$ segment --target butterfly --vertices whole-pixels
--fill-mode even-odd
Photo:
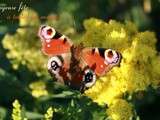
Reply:
[[[49,72],[52,76],[56,78],[57,81],[70,87],[74,89],[80,90],[82,92],[91,87],[95,84],[97,78],[104,75],[114,67],[119,66],[122,58],[121,53],[115,50],[111,49],[102,48],[94,47],[84,47],[83,44],[75,45],[73,43],[68,37],[62,34],[57,31],[52,27],[50,26],[44,25],[39,28],[39,30],[38,34],[41,40],[42,46],[42,52],[49,57],[48,63],[47,64],[47,68]]]

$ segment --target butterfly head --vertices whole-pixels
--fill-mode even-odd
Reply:
[[[56,32],[54,28],[49,26],[41,26],[39,30],[39,35],[42,40],[44,39],[45,40],[49,40],[53,38],[55,36]]]
[[[115,66],[120,65],[120,64],[122,57],[120,53],[116,51],[111,49],[107,49],[106,51],[105,49],[104,55],[105,59],[105,63],[108,64],[113,65],[111,66]]]

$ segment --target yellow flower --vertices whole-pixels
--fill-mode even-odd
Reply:
[[[85,92],[85,94],[93,99],[93,100],[101,105],[105,104],[109,104],[108,105],[112,103],[113,100],[122,96],[123,91],[124,90],[120,88],[123,87],[119,83],[114,76],[110,76],[108,77],[102,77],[101,79],[97,80],[97,83],[90,89]]]
[[[34,71],[35,72],[37,76],[48,76],[48,73],[47,73],[45,64],[47,59],[47,57],[43,56],[43,55],[40,50],[40,41],[36,38],[37,32],[38,27],[34,27],[33,29],[27,28],[20,28],[16,30],[20,31],[18,30],[24,31],[24,34],[21,34],[17,33],[13,35],[6,34],[4,38],[3,39],[2,43],[4,48],[8,50],[7,54],[7,58],[11,60],[10,61],[12,65],[13,68],[17,70],[22,65],[27,67],[30,71]]]
[[[20,26],[35,26],[40,24],[40,21],[38,15],[34,10],[30,9],[24,9],[20,14],[19,18],[20,16],[20,24],[19,22]]]
[[[48,91],[46,90],[46,86],[44,82],[40,81],[36,82],[34,82],[29,85],[29,86],[32,91],[31,93],[33,94],[31,95],[37,98],[43,96],[48,95]]]
[[[108,110],[107,108],[107,114],[110,116],[111,120],[132,120],[133,116],[133,110],[132,105],[127,102],[126,101],[121,99],[119,99],[115,100],[110,106]]]
[[[126,34],[123,28],[122,27],[120,32],[118,31],[113,30],[110,34],[111,37],[116,39],[117,38],[122,38],[126,37]]]
[[[21,106],[18,100],[16,100],[13,102],[13,106],[12,117],[13,120],[22,120],[21,111]]]
[[[53,113],[54,111],[52,107],[49,107],[45,115],[44,116],[45,120],[53,120]]]
[[[152,81],[150,82],[152,82],[152,86],[156,89],[156,88],[160,87],[160,55],[159,57],[155,57],[152,61],[151,70],[152,68],[151,73],[152,77]]]

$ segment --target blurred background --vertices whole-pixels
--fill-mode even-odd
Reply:
[[[50,85],[51,79],[48,75],[46,70],[44,72],[44,66],[40,64],[43,62],[38,58],[41,53],[33,53],[35,52],[34,48],[40,48],[39,40],[36,35],[36,32],[31,31],[34,35],[27,32],[23,31],[23,29],[32,29],[34,26],[38,28],[40,24],[45,23],[55,25],[55,28],[57,28],[63,33],[64,33],[76,41],[76,40],[80,39],[84,31],[83,22],[85,19],[93,17],[101,19],[107,22],[112,19],[119,21],[123,23],[126,21],[132,21],[138,28],[141,31],[147,30],[155,32],[156,36],[158,40],[157,44],[157,50],[160,51],[160,0],[20,0],[5,0],[1,0],[0,3],[0,114],[2,119],[10,119],[10,116],[12,107],[12,103],[15,99],[19,99],[26,109],[34,112],[28,112],[29,116],[33,117],[30,119],[38,119],[42,116],[38,113],[44,113],[49,106],[54,104],[58,108],[60,108],[59,111],[67,111],[60,114],[56,114],[57,119],[69,119],[61,116],[69,116],[68,113],[75,111],[72,108],[73,103],[69,103],[74,96],[78,99],[74,99],[74,104],[77,105],[81,104],[82,109],[86,107],[84,104],[86,101],[91,104],[86,109],[92,109],[96,108],[94,111],[98,117],[99,112],[104,110],[104,108],[98,108],[99,106],[91,102],[90,98],[79,98],[79,93],[71,92],[66,87],[59,85],[54,86],[55,95],[54,96],[55,99],[53,103],[49,97],[45,98],[39,98],[40,95],[36,98],[32,96],[34,96],[34,92],[39,92],[39,94],[48,94],[45,90],[45,84]],[[160,120],[160,99],[160,95],[159,91],[155,92],[154,93],[151,89],[150,93],[146,94],[144,98],[135,102],[136,106],[137,113],[142,120]],[[25,7],[31,8],[30,14],[34,14],[35,16],[39,16],[39,20],[31,19],[27,22],[22,20],[18,17],[21,13],[22,18],[23,16],[21,12]],[[9,10],[9,8],[3,11],[2,8],[6,7],[16,6],[16,8],[23,8],[19,10]],[[31,40],[35,39],[39,42],[31,42],[23,47],[21,44],[23,44],[25,40]],[[11,47],[14,42],[10,42],[8,39],[12,41],[18,39],[22,42],[16,41],[17,47]],[[10,37],[18,31],[23,37],[16,35],[13,37]],[[83,119],[93,119],[92,113],[90,113],[88,117]],[[35,61],[31,61],[30,56],[33,55],[33,59],[36,58]],[[85,109],[83,115],[90,112]],[[48,90],[52,91],[52,87],[53,86],[49,86]],[[27,38],[23,33],[31,35]],[[26,51],[29,49],[34,50],[29,53]],[[8,55],[7,47],[11,51]],[[46,79],[46,84],[41,81]],[[32,90],[37,87],[37,91]],[[38,67],[34,68],[35,63]],[[66,92],[61,93],[62,89]],[[32,27],[32,21],[34,24]],[[21,55],[25,53],[25,56]],[[103,115],[99,115],[103,118]],[[102,118],[99,117],[97,120]],[[72,120],[73,118],[69,118]]]

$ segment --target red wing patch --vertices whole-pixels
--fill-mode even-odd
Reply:
[[[59,39],[53,39],[49,40],[48,41],[46,40],[42,41],[42,50],[44,54],[51,56],[60,55],[65,53],[69,53],[70,51],[71,44],[67,41],[66,41]]]
[[[96,53],[92,53],[92,49],[91,48],[87,48],[83,50],[82,53],[82,61],[91,68],[96,65],[95,70],[94,70],[97,75],[100,76],[104,75],[107,69],[108,66],[109,68],[109,65],[106,65],[104,62],[104,58],[99,55],[99,53],[95,52]]]

